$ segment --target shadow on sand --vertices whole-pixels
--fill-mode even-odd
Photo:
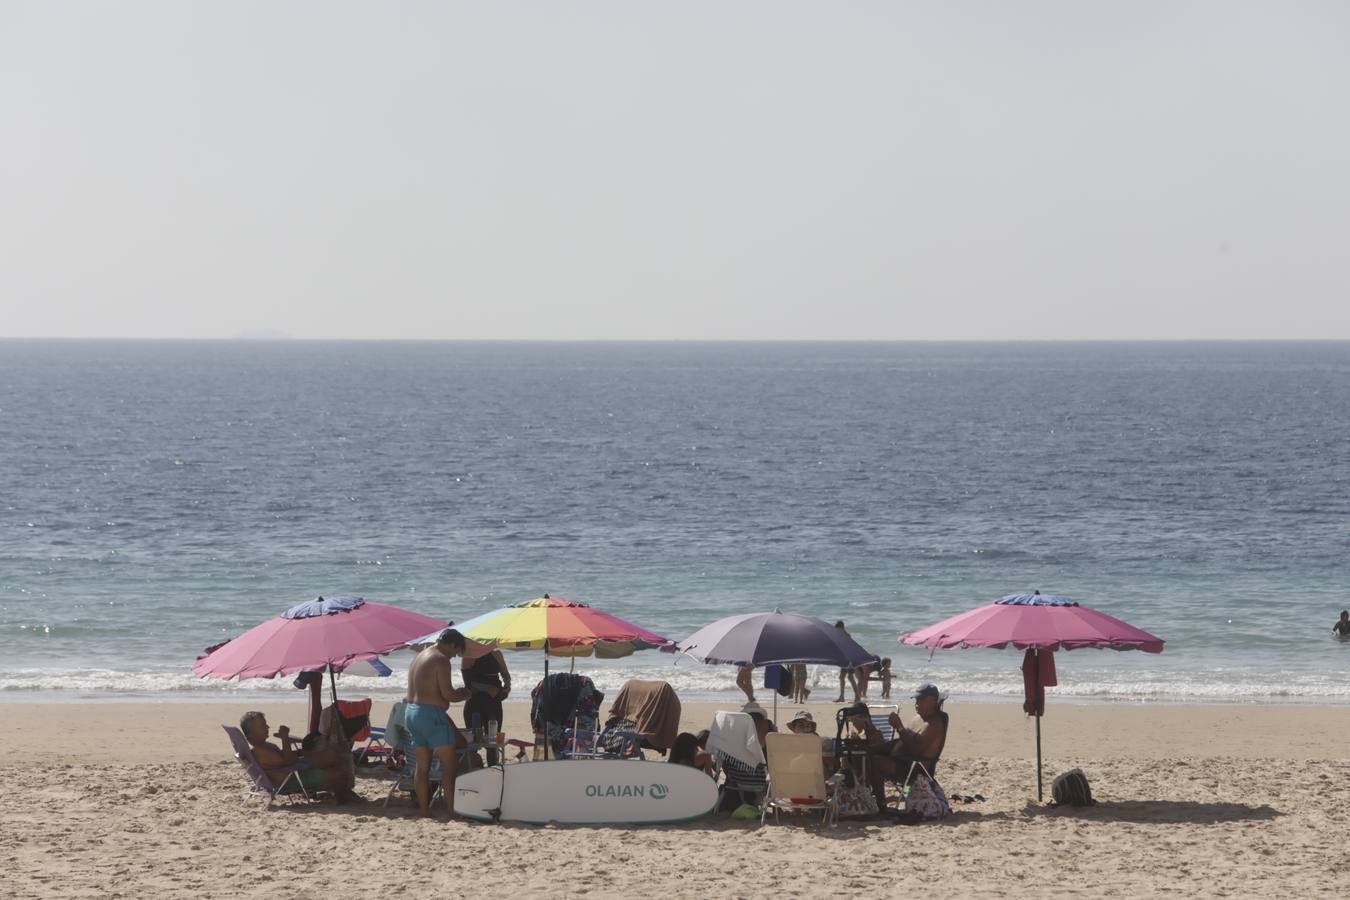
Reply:
[[[1214,824],[1226,822],[1272,820],[1285,814],[1267,805],[1254,806],[1240,803],[1180,801],[1101,801],[1092,807],[1044,806],[1028,802],[1023,812],[1029,817],[1068,817],[1089,821],[1093,820],[1167,824]]]

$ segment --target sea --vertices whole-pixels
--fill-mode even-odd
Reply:
[[[1163,654],[1085,649],[1060,654],[1052,701],[1350,704],[1350,645],[1332,639],[1331,624],[1350,603],[1350,343],[614,343],[4,340],[0,342],[0,701],[298,698],[289,678],[224,682],[194,678],[189,668],[201,651],[313,596],[356,595],[455,621],[547,593],[589,603],[677,640],[723,615],[777,609],[843,620],[861,644],[892,660],[897,696],[930,679],[957,698],[1020,702],[1018,650],[925,650],[899,644],[899,635],[1013,592],[1061,593],[1165,638]],[[650,650],[619,660],[575,660],[607,693],[630,677],[667,678],[685,698],[739,702],[732,669]],[[393,653],[391,678],[341,676],[339,690],[352,696],[401,697],[407,652]],[[508,653],[518,686],[530,686],[543,668],[539,653]],[[815,671],[816,698],[834,699],[838,671]]]

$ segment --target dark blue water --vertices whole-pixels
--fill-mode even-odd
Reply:
[[[722,614],[778,607],[844,620],[869,648],[892,656],[902,683],[931,675],[960,693],[1012,695],[1020,691],[1014,651],[925,652],[896,645],[896,635],[1005,594],[1033,588],[1067,594],[1167,638],[1164,655],[1081,650],[1061,662],[1061,694],[1118,698],[1350,700],[1350,646],[1331,641],[1329,627],[1350,596],[1350,344],[578,344],[0,341],[0,690],[15,694],[213,691],[186,674],[197,652],[312,594],[354,593],[456,620],[547,592],[592,602],[677,639]],[[611,682],[637,671],[666,675],[686,691],[731,690],[731,673],[649,653],[597,668]],[[539,662],[516,654],[511,661],[527,671]]]

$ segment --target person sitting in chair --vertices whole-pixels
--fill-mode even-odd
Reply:
[[[897,714],[890,714],[889,722],[895,728],[896,738],[886,741],[870,719],[866,706],[861,703],[848,712],[848,721],[852,730],[868,744],[867,778],[880,808],[885,806],[885,780],[905,779],[907,784],[919,770],[918,763],[932,776],[945,744],[949,717],[941,710],[946,698],[932,682],[924,682],[913,694],[917,716],[906,726]]]
[[[282,725],[274,736],[281,740],[281,747],[268,741],[269,727],[264,714],[258,711],[248,711],[240,719],[239,727],[252,749],[255,759],[278,788],[286,779],[287,773],[277,771],[304,761],[309,766],[299,770],[296,774],[306,791],[326,790],[332,792],[342,804],[362,799],[352,790],[351,770],[337,752],[328,748],[296,751],[292,745],[300,743],[290,736],[288,727]]]
[[[904,779],[906,784],[919,773],[920,765],[929,775],[933,775],[945,744],[949,719],[942,706],[946,698],[932,682],[924,682],[912,693],[917,715],[907,727],[896,713],[890,715],[889,722],[895,729],[896,739],[883,742],[879,733],[866,717],[859,717],[859,726],[867,736],[872,754],[868,760],[868,778],[880,807],[885,805],[884,783],[888,779]]]
[[[949,719],[942,707],[947,697],[931,682],[925,682],[918,687],[911,696],[915,701],[916,718],[911,721],[908,727],[902,722],[898,714],[892,713],[889,720],[896,730],[896,742],[891,754],[896,761],[896,774],[908,771],[914,762],[921,764],[931,775],[935,769],[945,744]]]

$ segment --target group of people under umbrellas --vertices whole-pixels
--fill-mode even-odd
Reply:
[[[674,648],[674,642],[581,603],[545,596],[537,600],[497,610],[450,630],[433,618],[357,598],[321,598],[297,606],[205,654],[194,666],[195,674],[222,678],[269,677],[305,671],[328,671],[336,703],[335,672],[432,636],[436,639],[414,659],[409,671],[409,726],[417,756],[419,805],[427,811],[426,775],[433,754],[441,757],[448,781],[453,779],[454,755],[446,710],[453,701],[477,704],[479,713],[501,721],[501,702],[510,694],[510,677],[499,649],[543,649],[546,666],[549,656],[617,656],[652,647]],[[1068,599],[1037,594],[1012,596],[902,637],[904,642],[928,647],[1013,646],[1027,650],[1029,657],[1088,646],[1161,652],[1163,640]],[[845,673],[881,662],[849,636],[845,630],[813,617],[777,611],[726,617],[703,628],[679,644],[678,649],[702,662],[742,667],[835,665]],[[451,686],[448,661],[485,637],[488,642],[469,665],[476,675],[463,689]],[[932,699],[940,713],[942,697],[932,685],[915,696],[917,705]],[[1035,679],[1043,705],[1043,666],[1035,666]],[[1040,783],[1039,708],[1027,710],[1037,717],[1038,788]],[[264,720],[253,722],[251,730],[266,738]],[[940,729],[923,729],[934,742]],[[285,752],[291,754],[288,738],[280,734]],[[494,635],[482,630],[495,618]],[[945,720],[942,716],[941,740],[945,742]]]

